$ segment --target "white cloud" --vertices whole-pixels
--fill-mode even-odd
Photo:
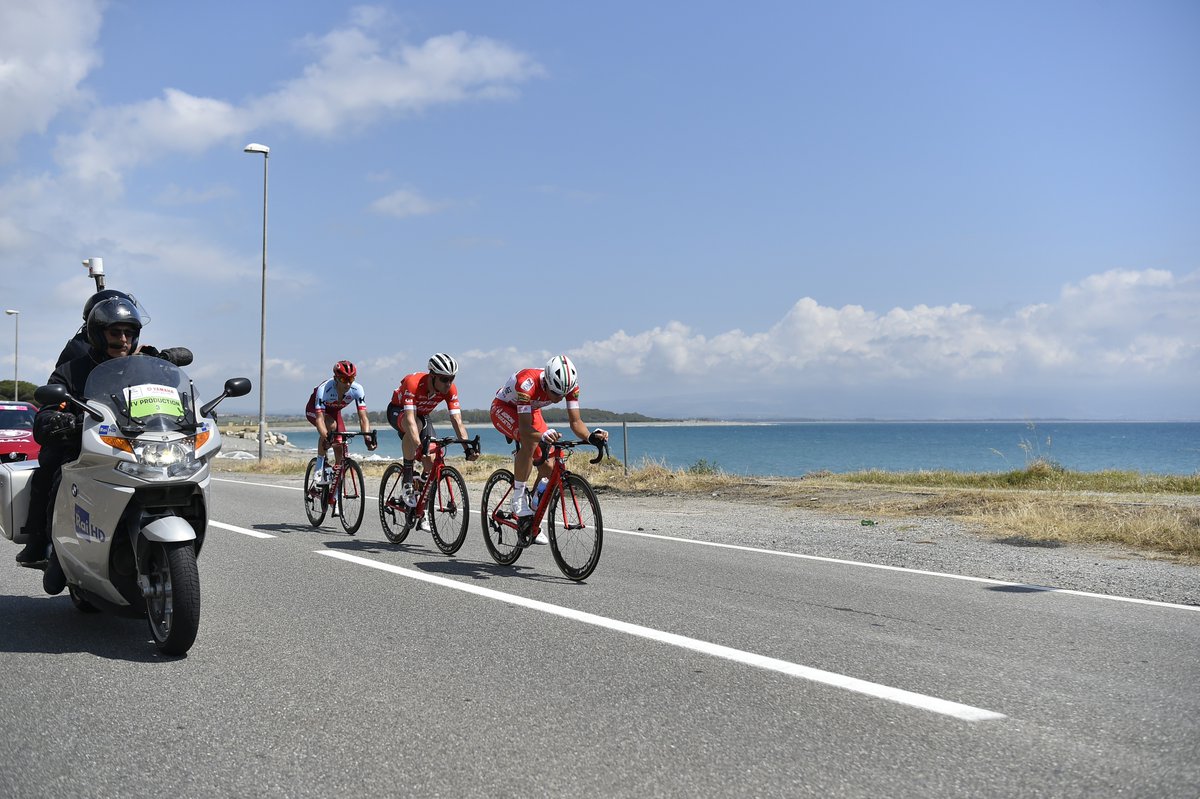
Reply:
[[[435,105],[516,96],[516,85],[545,73],[533,58],[497,41],[460,32],[434,37],[418,45],[383,41],[388,25],[386,13],[363,6],[353,11],[351,25],[305,41],[317,59],[279,90],[237,105],[222,99],[196,96],[174,88],[165,89],[161,97],[121,106],[95,109],[79,133],[61,138],[56,154],[61,164],[79,180],[119,183],[123,172],[138,164],[171,153],[197,154],[215,146],[238,146],[256,130],[284,124],[314,135],[330,136],[366,125],[389,114],[414,113]]]
[[[618,331],[605,340],[588,342],[570,353],[580,360],[633,380],[645,376],[686,381],[714,381],[737,387],[821,384],[848,385],[929,379],[953,383],[1043,377],[1059,381],[1076,376],[1094,381],[1097,377],[1129,380],[1189,369],[1194,376],[1200,359],[1200,272],[1181,280],[1162,270],[1106,272],[1065,287],[1057,303],[1028,306],[1007,317],[990,317],[967,305],[898,307],[881,314],[857,306],[825,307],[810,298],[801,298],[780,321],[760,332],[729,331],[708,337],[676,321],[635,334]]]
[[[25,134],[45,131],[48,125],[63,109],[80,103],[85,98],[78,85],[101,61],[96,47],[101,21],[101,3],[90,0],[38,0],[38,2],[0,2],[0,110],[0,161],[10,160],[16,144]]]
[[[413,190],[407,189],[401,189],[378,199],[371,204],[371,210],[384,215],[401,218],[435,213],[449,206],[449,203],[429,200]]]

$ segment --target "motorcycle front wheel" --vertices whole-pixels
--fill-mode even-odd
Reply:
[[[200,586],[195,551],[191,542],[171,543],[154,543],[150,546],[146,574],[149,584],[149,592],[146,598],[149,624],[152,636],[158,649],[166,655],[185,655],[194,642],[198,631],[200,611]]]

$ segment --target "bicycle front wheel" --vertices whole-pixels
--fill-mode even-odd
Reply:
[[[551,506],[547,510],[550,543],[553,557],[563,574],[572,580],[579,581],[586,579],[595,569],[601,553],[603,538],[603,527],[600,507],[593,489],[583,477],[575,474],[565,474]]]
[[[393,463],[386,470],[380,486],[379,497],[379,514],[384,533],[390,543],[399,544],[405,540],[413,525],[408,518],[408,510],[402,496],[402,488],[403,466],[398,463]]]
[[[355,535],[361,524],[364,512],[365,502],[365,486],[363,472],[357,461],[346,457],[344,464],[342,478],[340,483],[338,499],[340,520],[344,530],[350,535]]]
[[[321,524],[327,512],[326,493],[327,489],[315,485],[319,475],[316,469],[317,459],[313,458],[309,461],[305,475],[303,496],[307,518],[312,526],[316,527]]]
[[[509,511],[508,503],[513,489],[514,474],[504,468],[493,473],[485,484],[481,514],[481,519],[485,544],[490,555],[500,565],[510,565],[518,559],[522,551],[522,547],[518,546],[516,520]]]
[[[469,502],[466,483],[460,473],[453,467],[443,466],[436,486],[430,489],[427,501],[429,505],[428,514],[432,536],[439,549],[446,555],[451,555],[457,552],[464,543],[469,524]]]

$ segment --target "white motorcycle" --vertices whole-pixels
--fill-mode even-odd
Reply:
[[[193,645],[200,620],[200,585],[196,560],[204,541],[209,515],[209,460],[220,451],[222,437],[210,413],[223,398],[245,396],[252,388],[247,378],[227,379],[222,395],[197,408],[194,385],[178,367],[158,358],[137,355],[109,360],[97,365],[87,380],[83,397],[72,397],[62,385],[40,386],[34,395],[41,405],[67,403],[84,413],[79,459],[64,464],[56,489],[51,522],[51,541],[73,603],[82,611],[107,610],[125,615],[147,616],[155,644],[164,654],[183,655]],[[14,531],[24,522],[11,516]]]

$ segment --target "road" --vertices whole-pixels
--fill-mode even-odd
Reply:
[[[607,534],[599,570],[583,585],[561,578],[546,547],[530,548],[512,568],[489,560],[474,517],[466,546],[452,559],[442,555],[423,531],[398,548],[385,542],[371,506],[358,537],[348,537],[329,522],[315,531],[305,520],[295,478],[219,475],[212,481],[213,520],[200,561],[204,609],[198,642],[185,659],[159,657],[142,621],[76,612],[67,598],[41,595],[38,574],[14,566],[6,546],[0,559],[0,663],[6,745],[0,757],[0,796],[589,796],[1194,797],[1200,794],[1200,607],[1039,590],[1025,585],[748,548],[703,545],[687,534],[678,505],[603,496]],[[729,516],[748,529],[765,523],[745,506]]]

